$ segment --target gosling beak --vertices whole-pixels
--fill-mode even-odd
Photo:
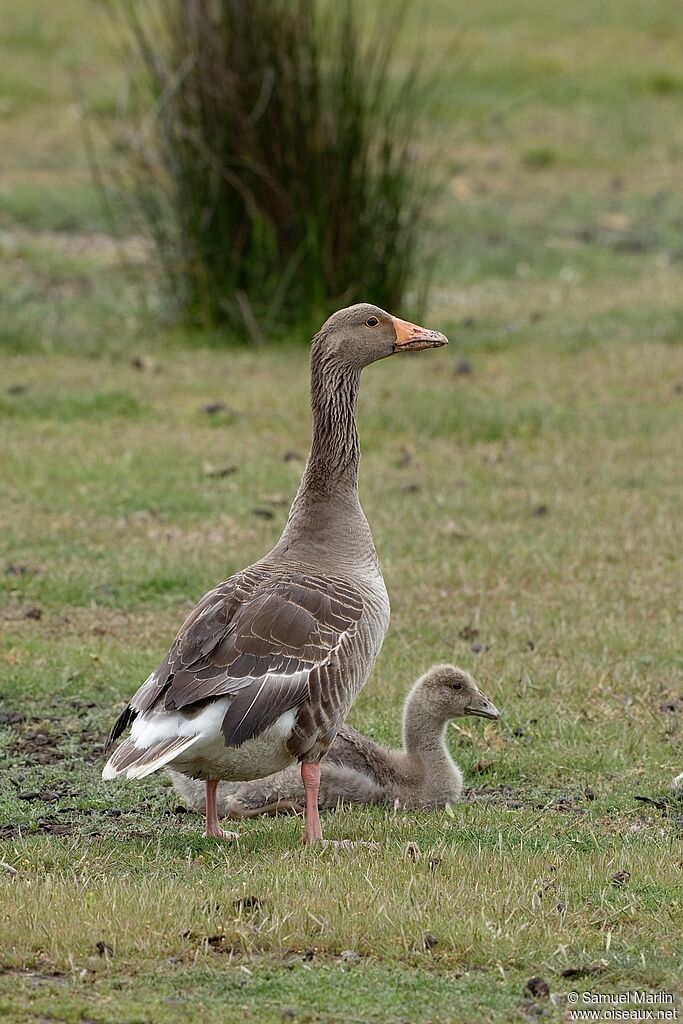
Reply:
[[[482,698],[467,706],[465,710],[467,715],[492,719],[496,719],[500,718],[500,714],[494,704],[486,698]]]
[[[417,351],[428,348],[438,348],[448,344],[448,340],[442,333],[419,326],[392,316],[391,319],[395,330],[396,338],[393,348],[393,352]]]

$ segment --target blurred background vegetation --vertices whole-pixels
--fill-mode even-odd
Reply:
[[[10,348],[124,350],[180,314],[186,327],[165,334],[164,342],[196,338],[259,340],[285,326],[291,336],[304,336],[332,306],[363,297],[406,311],[419,307],[428,277],[433,285],[430,310],[466,343],[497,343],[523,330],[546,334],[577,345],[597,334],[629,339],[645,330],[661,338],[677,338],[682,328],[677,290],[683,249],[681,174],[683,76],[678,49],[682,15],[675,5],[628,0],[564,7],[532,0],[513,6],[488,0],[471,7],[433,0],[364,5],[354,19],[345,3],[314,17],[314,2],[257,4],[258,32],[244,32],[234,47],[242,3],[85,4],[67,0],[57,8],[35,0],[5,11],[2,72],[0,221],[4,249],[0,338]],[[101,184],[110,191],[109,215],[101,203]],[[575,317],[577,293],[588,316]],[[217,31],[206,30],[221,10]]]
[[[396,57],[407,4],[394,1],[373,24],[360,17],[352,0],[333,3],[317,0],[219,0],[167,0],[147,6],[124,1],[112,5],[126,49],[129,104],[114,129],[110,152],[96,157],[105,199],[110,206],[134,207],[136,228],[152,243],[158,277],[166,286],[166,297],[186,321],[209,327],[223,324],[233,335],[246,332],[258,343],[294,325],[312,328],[335,309],[372,295],[377,305],[398,307],[409,284],[427,279],[420,265],[419,237],[428,191],[416,159],[421,95],[414,69],[398,73]]]

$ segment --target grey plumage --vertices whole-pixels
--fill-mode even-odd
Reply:
[[[367,303],[334,313],[314,339],[311,351],[312,442],[306,468],[280,540],[268,555],[207,593],[185,621],[165,658],[135,694],[112,727],[107,749],[131,726],[131,733],[107,761],[102,777],[140,777],[169,764],[189,777],[206,781],[207,830],[220,836],[214,805],[216,780],[247,780],[265,777],[296,761],[316,766],[338,733],[379,652],[389,623],[389,602],[367,520],[358,500],[359,446],[355,415],[361,368],[397,352],[446,345],[443,335],[406,323]],[[320,838],[315,799],[311,800],[310,842]],[[306,773],[315,789],[318,768]]]
[[[459,768],[450,758],[444,736],[445,725],[451,719],[465,715],[498,718],[497,709],[479,689],[470,675],[455,666],[440,665],[433,667],[415,682],[405,702],[403,719],[404,747],[399,751],[379,745],[347,725],[341,727],[322,763],[319,797],[319,809],[332,809],[340,803],[399,805],[416,808],[440,807],[457,802],[461,795],[462,778]],[[220,784],[217,791],[218,809],[221,817],[244,818],[265,814],[294,812],[303,810],[304,790],[297,767],[291,767],[268,777],[249,782]],[[204,806],[202,785],[171,770],[172,786],[186,805],[198,811]]]
[[[226,746],[235,748],[264,731],[283,714],[309,701],[312,685],[319,700],[302,718],[292,744],[292,754],[309,753],[313,746],[325,744],[336,706],[352,700],[355,693],[340,695],[339,656],[354,645],[363,611],[362,583],[355,586],[343,577],[296,570],[289,561],[274,557],[240,573],[206,595],[184,624],[165,659],[134,696],[111,730],[109,745],[115,741],[126,726],[139,715],[158,707],[170,712],[184,711],[221,696],[234,697],[221,726]],[[121,747],[111,766],[124,768],[127,754]]]

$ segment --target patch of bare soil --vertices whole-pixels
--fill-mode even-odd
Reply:
[[[63,760],[63,756],[58,751],[58,739],[52,731],[45,729],[43,722],[36,730],[28,725],[19,732],[16,739],[10,743],[10,754],[21,758],[25,763],[45,765]]]
[[[57,983],[68,983],[70,979],[67,975],[62,972],[41,972],[29,969],[21,968],[5,968],[0,966],[0,976],[9,976],[24,980],[29,984],[37,986],[44,984]]]
[[[16,597],[0,608],[0,620],[10,624],[14,631],[34,629],[40,629],[42,635],[55,638],[92,636],[112,641],[123,637],[141,644],[149,641],[160,633],[172,638],[178,617],[184,610],[183,602],[179,602],[179,607],[168,610],[138,610],[134,613],[101,605],[94,609],[74,607],[57,614],[48,612],[26,603]]]
[[[512,810],[523,810],[569,812],[580,814],[586,813],[585,802],[593,799],[593,794],[586,791],[580,794],[549,794],[546,800],[531,799],[507,785],[470,789],[464,792],[464,801],[471,804],[488,804]]]
[[[32,823],[22,822],[13,822],[0,826],[0,838],[5,840],[16,839],[29,832],[33,834],[38,833],[56,836],[67,836],[73,834],[76,830],[76,824],[60,822],[51,817],[40,818]]]
[[[75,699],[54,709],[62,713],[44,716],[28,716],[8,711],[0,712],[0,724],[9,725],[12,731],[9,747],[10,757],[26,766],[55,764],[76,757],[81,761],[89,764],[101,759],[104,736],[93,716],[94,703]],[[75,742],[77,753],[72,750]]]

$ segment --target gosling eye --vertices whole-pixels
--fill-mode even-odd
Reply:
[[[379,321],[376,316],[372,315],[366,321],[366,326],[370,327],[374,327],[378,325]]]
[[[455,682],[451,684],[451,688],[455,690],[461,690],[463,684],[460,682]]]

